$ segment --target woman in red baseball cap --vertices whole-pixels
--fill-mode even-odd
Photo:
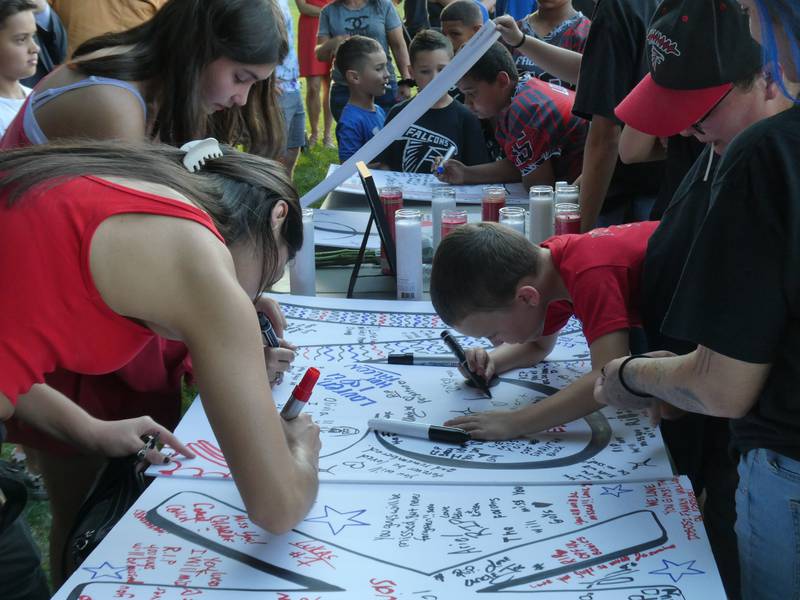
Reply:
[[[596,400],[619,406],[643,406],[660,413],[665,403],[686,411],[731,418],[731,445],[738,455],[739,484],[735,494],[742,598],[784,598],[797,597],[800,535],[795,510],[800,493],[800,403],[795,389],[800,373],[800,180],[796,166],[800,160],[800,115],[797,68],[800,7],[787,0],[765,0],[668,2],[664,4],[678,23],[691,22],[701,9],[749,15],[751,32],[762,45],[766,73],[757,80],[778,112],[758,120],[713,148],[724,150],[710,186],[707,214],[703,215],[661,328],[662,333],[697,344],[696,349],[681,356],[652,353],[649,360],[630,359],[607,364],[595,387]],[[702,32],[689,41],[658,27],[659,17],[651,25],[651,78],[639,88],[639,97],[630,97],[617,110],[620,117],[654,135],[690,129],[707,134],[728,124],[741,94],[735,77],[699,80],[699,71],[724,73],[725,63],[742,54],[742,48],[719,44],[728,51],[698,56],[693,46],[721,34],[716,21],[700,20]],[[642,99],[657,92],[670,98],[669,105],[661,105],[657,124]],[[683,61],[684,75],[671,71]]]

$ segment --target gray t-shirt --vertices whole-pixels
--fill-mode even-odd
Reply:
[[[322,9],[319,19],[318,35],[331,38],[341,35],[360,35],[374,39],[380,43],[389,60],[389,73],[391,81],[397,80],[395,74],[388,45],[387,33],[401,26],[401,21],[393,5],[390,0],[368,0],[365,5],[357,9],[349,9],[340,2],[336,2],[329,4]],[[340,84],[345,85],[344,77],[334,65],[332,72],[333,81]]]

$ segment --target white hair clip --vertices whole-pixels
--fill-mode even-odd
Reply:
[[[183,163],[187,170],[191,172],[197,172],[205,165],[205,161],[212,158],[219,158],[224,155],[218,141],[214,138],[207,138],[202,140],[198,140],[187,142],[179,148],[186,153],[183,159]]]

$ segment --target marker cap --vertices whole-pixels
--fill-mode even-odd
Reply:
[[[313,367],[312,367],[307,370],[302,379],[295,388],[292,394],[293,397],[298,400],[304,402],[308,401],[315,385],[320,376],[320,371]]]

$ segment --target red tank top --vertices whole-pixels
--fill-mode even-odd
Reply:
[[[142,213],[168,216],[195,221],[205,226],[224,242],[207,214],[186,203],[127,188],[95,177],[86,176],[76,178],[44,191],[29,192],[10,208],[0,195],[0,277],[4,290],[0,297],[0,389],[13,403],[34,384],[43,382],[45,374],[59,368],[86,374],[100,374],[110,372],[128,363],[155,334],[145,327],[112,311],[104,302],[94,285],[89,266],[89,253],[92,237],[100,223],[110,216],[123,213]]]

